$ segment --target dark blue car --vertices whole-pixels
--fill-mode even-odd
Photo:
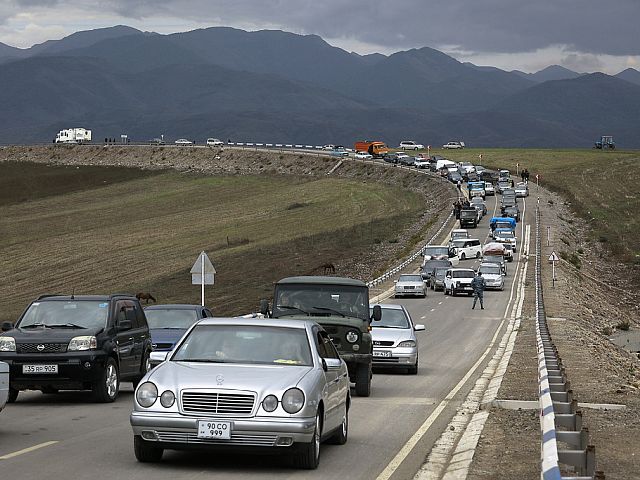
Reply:
[[[167,304],[165,305],[152,305],[144,308],[152,341],[153,351],[168,351],[172,350],[175,344],[192,324],[203,318],[212,317],[212,313],[208,308],[199,305],[183,304]]]

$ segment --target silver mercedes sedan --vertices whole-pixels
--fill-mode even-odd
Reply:
[[[146,374],[135,391],[134,409],[130,417],[134,435],[134,453],[139,462],[158,462],[166,449],[210,448],[225,449],[240,447],[291,455],[297,468],[316,469],[319,462],[320,443],[325,440],[341,445],[347,442],[350,395],[347,368],[324,329],[313,321],[230,318],[203,319],[192,326],[163,362]]]

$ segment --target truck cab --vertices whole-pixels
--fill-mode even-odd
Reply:
[[[284,278],[276,283],[271,311],[266,300],[261,301],[261,313],[274,318],[297,320],[313,320],[322,326],[328,333],[340,355],[346,362],[351,380],[355,382],[356,392],[359,396],[369,396],[372,376],[372,341],[370,332],[371,322],[381,319],[380,307],[373,309],[373,317],[369,312],[369,290],[364,282],[348,278],[323,276],[300,276]]]

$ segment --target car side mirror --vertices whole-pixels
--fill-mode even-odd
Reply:
[[[1,331],[5,332],[13,329],[14,327],[14,325],[10,322],[6,321],[4,322],[3,322],[1,327]]]
[[[371,317],[373,321],[380,321],[382,317],[382,311],[380,305],[375,305],[373,308],[372,317]]]
[[[152,351],[149,356],[149,360],[152,366],[156,366],[166,360],[170,352],[166,351]]]
[[[423,331],[425,330],[425,326],[422,324],[417,324],[415,325],[414,326],[414,331]]]
[[[264,299],[261,299],[260,302],[260,313],[268,317],[270,314],[269,308],[269,304],[268,300]]]
[[[341,362],[340,358],[324,358],[322,359],[323,363],[323,370],[327,371],[330,370],[335,370],[341,367]]]
[[[131,321],[127,319],[128,320],[122,320],[118,322],[118,331],[123,331],[130,330],[132,327],[132,323]]]

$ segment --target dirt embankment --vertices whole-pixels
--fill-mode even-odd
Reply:
[[[135,146],[89,146],[85,145],[71,146],[52,145],[29,147],[0,147],[0,161],[18,161],[44,163],[58,165],[88,165],[130,167],[154,170],[164,170],[171,169],[190,174],[221,175],[283,175],[324,177],[335,167],[339,159],[325,156],[286,152],[228,148],[210,148]],[[377,243],[361,255],[345,260],[338,265],[340,273],[349,272],[349,276],[366,281],[374,278],[399,259],[408,255],[413,247],[421,243],[433,233],[450,212],[450,206],[456,197],[456,190],[449,182],[433,176],[421,175],[407,169],[346,159],[331,175],[338,177],[358,180],[370,184],[372,189],[381,183],[409,189],[424,197],[424,210],[406,230],[398,233],[397,241]]]

